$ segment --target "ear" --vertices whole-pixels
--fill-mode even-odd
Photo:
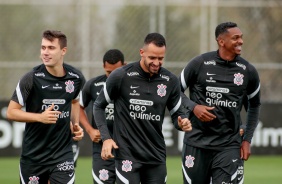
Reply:
[[[141,57],[143,57],[144,53],[144,49],[140,49],[140,51],[139,52]]]
[[[62,55],[65,55],[67,51],[67,47],[64,47],[62,50]]]
[[[217,41],[219,46],[222,46],[220,47],[224,46],[225,42],[224,39],[220,38],[218,38]]]

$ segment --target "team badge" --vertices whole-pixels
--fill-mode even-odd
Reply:
[[[109,175],[108,172],[110,171],[103,169],[98,172],[100,173],[99,176],[100,180],[105,181],[109,179]]]
[[[158,88],[157,93],[158,95],[162,97],[166,95],[166,90],[167,86],[162,84],[161,85],[157,85]]]
[[[65,86],[66,92],[71,93],[74,91],[74,84],[73,86],[74,82],[69,80],[66,82],[65,81],[66,87]]]
[[[236,74],[235,72],[234,77],[234,84],[237,84],[238,86],[243,84],[243,79],[244,75],[239,73]]]
[[[194,164],[194,160],[195,158],[190,155],[185,157],[186,158],[185,165],[186,167],[190,168],[191,167],[192,168]]]
[[[123,162],[122,160],[122,165],[123,163],[122,167],[122,171],[123,171],[127,172],[132,170],[132,162],[128,160],[124,160]]]
[[[34,176],[30,177],[29,176],[29,180],[28,184],[39,184],[39,180],[38,182],[39,178],[40,177]]]

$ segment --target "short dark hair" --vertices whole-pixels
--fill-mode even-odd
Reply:
[[[103,59],[103,63],[104,65],[106,61],[107,63],[111,64],[114,64],[120,61],[121,61],[122,64],[124,64],[124,56],[122,52],[120,50],[116,49],[111,49],[107,51],[104,55]]]
[[[61,32],[62,31],[51,30],[47,30],[43,32],[42,37],[50,41],[52,41],[57,38],[58,38],[60,47],[62,48],[67,47],[67,39],[66,35]]]
[[[217,39],[219,35],[220,35],[224,33],[228,32],[228,29],[231,28],[237,27],[237,24],[233,22],[225,22],[220,24],[216,27],[215,32],[215,38]]]
[[[160,47],[166,46],[166,41],[165,39],[161,34],[157,33],[150,33],[145,37],[144,42],[144,44],[147,45],[151,43],[152,43],[157,46]]]

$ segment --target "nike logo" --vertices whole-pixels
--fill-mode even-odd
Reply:
[[[45,86],[42,86],[42,89],[49,87],[49,85]]]
[[[238,176],[238,180],[241,180],[243,176],[239,177]]]
[[[233,159],[232,162],[235,162],[239,159]]]
[[[70,174],[69,173],[69,177],[72,177],[74,173],[74,172]]]
[[[215,75],[217,74],[212,74],[207,72],[207,74],[208,76]]]
[[[130,88],[132,89],[139,88],[139,86],[132,86],[131,84]]]
[[[98,92],[96,93],[97,97],[100,93]]]

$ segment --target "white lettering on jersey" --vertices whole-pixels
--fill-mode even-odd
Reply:
[[[45,77],[45,74],[41,72],[39,73],[35,73],[35,76],[40,77],[38,76]]]
[[[114,120],[114,105],[115,104],[112,103],[108,104],[105,110],[106,118],[106,120]]]
[[[237,107],[237,104],[238,103],[227,100],[221,100],[222,96],[222,94],[220,93],[212,92],[208,92],[207,90],[206,95],[206,103],[210,104],[208,105],[210,106],[214,106],[214,105],[218,106],[229,107],[235,107],[233,108]]]
[[[94,83],[95,86],[100,86],[105,84],[105,82],[97,82],[99,83]]]
[[[41,109],[43,110],[41,111],[44,111],[49,108],[53,103],[54,105],[53,110],[58,111],[59,111],[59,104],[65,104],[66,100],[65,102],[65,99],[43,99],[43,104]],[[60,113],[59,118],[66,118],[70,116],[70,112],[68,111],[61,111],[61,115]]]
[[[160,115],[156,115],[151,113],[146,113],[147,108],[144,103],[144,105],[142,105],[130,104],[129,107],[130,113],[129,111],[130,116],[134,119],[143,119],[147,120],[160,121],[161,118]],[[130,100],[134,100],[136,99],[132,99]],[[149,106],[151,106],[150,103]]]
[[[79,78],[79,75],[71,72],[67,72],[70,73],[68,74],[77,78]]]
[[[137,72],[130,72],[126,74],[129,76],[135,76],[140,74]]]
[[[206,89],[207,91],[214,92],[229,93],[230,90],[228,88],[224,88],[216,87],[207,86]]]
[[[244,69],[245,70],[246,70],[246,66],[244,64],[236,62],[236,65]]]
[[[216,62],[213,60],[209,61],[205,61],[204,64],[207,65],[216,65]]]
[[[170,80],[169,76],[163,75],[164,74],[160,74],[160,77],[166,79],[168,82]]]

